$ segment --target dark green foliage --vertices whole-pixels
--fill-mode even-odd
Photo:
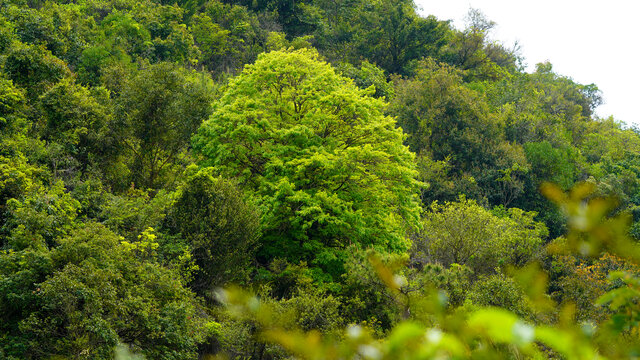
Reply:
[[[254,61],[258,54],[265,50],[269,29],[262,28],[258,16],[242,6],[227,4],[216,1],[209,1],[204,5],[202,13],[196,14],[190,19],[190,30],[200,51],[198,59],[198,64],[212,71],[221,72],[233,72],[239,69],[245,64]]]
[[[455,31],[442,57],[444,61],[464,71],[466,80],[498,80],[506,76],[510,72],[516,72],[518,58],[515,50],[506,49],[504,45],[489,40],[489,33],[496,24],[488,19],[477,9],[470,8],[466,18],[467,26],[463,31]]]
[[[357,22],[357,35],[354,42],[359,54],[363,54],[367,59],[384,69],[389,73],[401,74],[407,72],[408,65],[424,57],[437,57],[441,49],[446,43],[446,37],[449,31],[449,27],[447,22],[438,21],[435,17],[431,16],[424,18],[417,15],[412,1],[402,0],[385,0],[365,5],[358,15]]]
[[[194,260],[198,268],[190,285],[196,292],[210,297],[215,289],[233,282],[244,282],[248,277],[258,245],[259,231],[259,214],[255,208],[243,200],[241,192],[229,181],[216,177],[212,168],[197,169],[189,168],[186,183],[178,191],[177,197],[165,221],[164,228],[169,232],[185,240],[191,251]]]
[[[162,190],[154,194],[151,190],[143,190],[132,188],[125,193],[117,195],[113,194],[105,194],[103,202],[100,206],[101,213],[99,214],[98,218],[103,220],[105,225],[115,232],[122,235],[129,240],[133,240],[144,231],[149,228],[159,228],[167,213],[175,197],[175,194]]]
[[[189,71],[168,62],[154,65],[150,65],[133,74],[131,79],[125,82],[116,102],[117,114],[110,128],[123,154],[131,160],[127,163],[130,173],[130,181],[140,188],[158,188],[172,183],[180,172],[188,154],[188,150],[191,136],[202,122],[211,113],[212,87],[211,80],[207,75]]]
[[[402,316],[403,309],[402,305],[380,279],[368,258],[372,254],[353,248],[350,252],[350,256],[345,263],[345,271],[341,293],[344,299],[342,312],[345,319],[350,323],[368,323],[374,328],[379,328],[383,331],[390,329]],[[402,257],[394,256],[388,256],[382,260],[387,263],[402,261]]]
[[[40,94],[50,86],[65,77],[70,75],[70,71],[64,62],[51,54],[52,53],[41,46],[32,45],[16,44],[11,50],[5,61],[4,70],[7,75],[15,84],[25,88],[29,97],[34,97]]]
[[[95,167],[99,169],[108,169],[118,151],[115,141],[108,128],[112,118],[112,110],[108,92],[104,89],[88,89],[75,83],[70,79],[65,79],[54,86],[41,96],[38,101],[39,109],[42,115],[39,123],[35,125],[41,139],[49,143],[49,146],[59,146],[58,159],[53,158],[50,163],[54,176],[66,179],[71,179],[79,173],[83,173],[91,167]],[[65,157],[69,157],[67,161],[59,161]]]
[[[33,244],[22,250],[10,250],[2,253],[0,265],[2,296],[0,307],[2,311],[2,331],[9,337],[0,337],[3,350],[7,355],[25,358],[41,358],[55,355],[72,356],[85,356],[102,359],[112,359],[115,345],[120,342],[129,344],[152,358],[175,359],[192,358],[195,343],[202,335],[192,296],[176,279],[176,274],[152,262],[135,260],[134,252],[116,235],[99,225],[90,224],[59,240],[59,246],[49,251]]]
[[[387,78],[383,70],[375,65],[370,63],[367,61],[363,61],[358,68],[348,63],[339,64],[336,68],[345,76],[354,79],[355,84],[361,88],[366,89],[372,85],[375,89],[374,97],[389,99],[394,97],[394,89],[392,84],[387,81]]]
[[[7,235],[7,242],[9,247],[17,250],[29,247],[32,243],[41,245],[54,246],[61,237],[70,233],[77,225],[75,221],[80,204],[67,193],[65,193],[62,181],[57,181],[48,187],[35,185],[18,200],[14,198],[7,201],[6,206],[7,219],[2,229]]]
[[[313,5],[313,2],[308,3],[285,0],[242,0],[234,2],[239,3],[259,13],[262,12],[270,14],[283,29],[289,38],[293,38],[302,35],[311,33],[321,25],[322,18],[321,11],[318,7]],[[232,1],[224,1],[228,3],[235,3]]]
[[[448,157],[457,169],[468,171],[476,167],[491,165],[495,161],[493,155],[500,139],[500,129],[499,124],[487,107],[482,95],[464,86],[459,70],[449,66],[436,63],[433,59],[423,60],[416,72],[416,77],[409,80],[398,79],[396,85],[397,95],[392,105],[391,112],[398,116],[398,123],[409,135],[407,142],[412,150],[420,154],[427,153],[432,155],[435,160],[443,160]]]
[[[125,63],[129,60],[123,52],[117,52],[111,51],[106,47],[102,45],[87,48],[83,51],[79,59],[78,71],[77,72],[79,81],[83,83],[83,84],[95,86],[100,85],[104,69],[113,63],[121,62]]]

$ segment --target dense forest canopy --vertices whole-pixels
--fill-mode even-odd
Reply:
[[[532,72],[525,72],[519,52],[488,37],[494,24],[473,8],[462,31],[433,16],[419,16],[412,0],[335,0],[171,1],[87,0],[74,2],[2,0],[0,4],[0,359],[105,359],[143,356],[149,359],[196,359],[214,355],[250,359],[309,358],[625,358],[637,356],[640,307],[640,130],[593,114],[602,99],[596,84],[578,84],[543,62]]]

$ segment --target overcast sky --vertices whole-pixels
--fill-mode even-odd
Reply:
[[[500,41],[509,47],[517,40],[528,65],[528,71],[532,71],[537,63],[548,60],[553,64],[555,73],[570,77],[580,84],[595,83],[602,92],[605,103],[595,111],[601,117],[614,116],[617,120],[640,125],[640,94],[640,27],[638,19],[640,4],[637,0],[537,0],[533,1],[505,0],[415,0],[423,15],[433,14],[440,20],[452,20],[455,28],[464,29],[464,18],[470,7],[481,10],[488,19],[498,23],[491,34],[492,38]]]

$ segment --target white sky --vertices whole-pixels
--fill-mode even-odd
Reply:
[[[481,10],[488,19],[497,23],[490,36],[510,47],[517,39],[529,71],[535,70],[535,64],[547,60],[551,62],[556,73],[569,77],[581,84],[595,83],[602,92],[605,103],[596,110],[597,116],[606,117],[610,115],[630,125],[634,123],[640,125],[640,91],[636,90],[640,83],[640,22],[638,18],[640,1],[634,0],[531,0],[527,1],[515,0],[414,0],[424,16],[431,14],[442,20],[452,20],[455,28],[464,29],[464,18],[470,7]]]

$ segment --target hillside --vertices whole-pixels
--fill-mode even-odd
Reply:
[[[0,359],[105,359],[143,356],[148,359],[196,359],[214,355],[245,359],[414,358],[630,358],[638,354],[640,279],[640,130],[593,114],[602,99],[596,84],[578,84],[543,62],[527,73],[517,51],[487,37],[493,23],[472,8],[463,31],[433,16],[419,17],[412,0],[338,0],[164,1],[95,0],[73,1],[0,1]]]

